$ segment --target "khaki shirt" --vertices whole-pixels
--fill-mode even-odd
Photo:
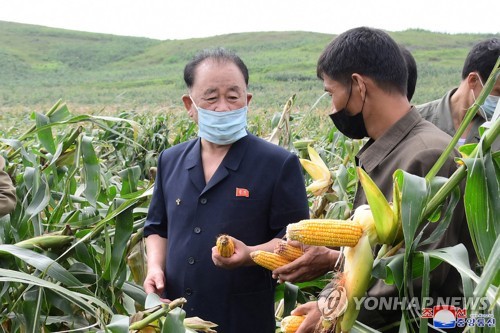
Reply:
[[[11,180],[8,174],[4,170],[5,164],[5,160],[0,155],[0,217],[10,213],[15,209],[16,203],[16,192]]]
[[[451,106],[450,102],[452,95],[456,92],[457,88],[454,88],[447,93],[443,98],[420,105],[415,106],[423,118],[437,126],[437,127],[451,136],[454,136],[456,132],[451,114]],[[471,128],[466,138],[465,143],[476,143],[480,141],[479,128],[486,120],[479,115],[476,115],[473,119]]]
[[[392,201],[393,191],[393,173],[399,168],[417,176],[424,177],[450,142],[451,137],[420,116],[414,106],[410,111],[387,131],[383,136],[376,140],[370,139],[362,148],[357,156],[357,162],[368,174],[378,186],[388,201]],[[472,255],[470,259],[474,262],[474,252],[468,231],[462,199],[456,208],[449,227],[440,240],[435,243],[425,247],[425,249],[441,248],[463,243]],[[431,288],[430,297],[447,296],[461,296],[460,286],[461,282],[459,274],[445,265],[442,265],[431,273]],[[366,310],[362,308],[358,320],[375,328],[379,328],[401,319],[401,311],[388,311]],[[396,287],[387,285],[382,281],[377,281],[367,292],[367,297],[397,297],[398,293]],[[455,151],[454,156],[450,156],[437,175],[449,178],[457,168],[453,158],[459,154]],[[366,197],[360,185],[355,197],[354,207],[367,203]],[[426,229],[430,233],[438,223],[434,223]],[[420,298],[420,291],[416,291],[416,296]]]

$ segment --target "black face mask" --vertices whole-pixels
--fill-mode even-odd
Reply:
[[[351,84],[351,90],[345,107],[333,114],[329,115],[334,124],[338,130],[346,136],[353,139],[361,139],[369,136],[368,135],[365,125],[362,113],[364,106],[364,100],[361,111],[353,116],[348,115],[347,106],[351,95],[352,87],[352,82]]]

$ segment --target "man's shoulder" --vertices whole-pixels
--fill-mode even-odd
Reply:
[[[178,157],[183,154],[189,151],[194,147],[198,140],[199,139],[191,139],[193,140],[186,141],[167,148],[160,153],[160,157],[161,159]]]
[[[415,149],[415,154],[419,150],[430,150],[443,151],[448,145],[452,139],[452,137],[440,129],[432,123],[424,119],[422,119],[411,131],[407,141],[409,145],[414,145]]]
[[[415,106],[417,110],[424,119],[434,122],[433,120],[438,117],[440,113],[446,110],[449,112],[449,100],[458,88],[454,88],[446,93],[444,96],[438,99]]]
[[[258,137],[252,134],[249,134],[247,140],[251,151],[257,154],[260,154],[267,157],[272,156],[284,158],[290,157],[293,153],[280,146]]]
[[[420,114],[424,119],[428,119],[435,115],[436,110],[441,101],[441,99],[437,99],[423,104],[417,105],[415,107]]]

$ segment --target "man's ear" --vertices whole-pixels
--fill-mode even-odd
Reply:
[[[190,97],[189,95],[185,94],[182,96],[182,100],[185,107],[188,112],[188,114],[190,110],[193,105],[193,102]]]
[[[366,84],[363,78],[360,74],[356,73],[353,73],[351,77],[354,82],[356,83],[356,87],[355,88],[359,89],[360,95],[363,96],[365,95],[366,91]]]
[[[253,96],[251,93],[247,93],[247,105],[249,105],[251,100]]]
[[[481,84],[479,77],[479,74],[476,72],[470,72],[467,76],[466,78],[467,84],[469,88],[470,89],[474,90],[478,84],[482,87]]]

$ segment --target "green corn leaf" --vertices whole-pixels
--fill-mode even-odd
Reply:
[[[115,232],[113,243],[111,260],[109,270],[110,268],[110,279],[114,282],[119,274],[120,271],[124,269],[126,262],[126,256],[127,244],[130,238],[133,231],[134,216],[133,215],[133,209],[129,208],[121,213],[116,217]],[[116,200],[116,208],[125,201],[123,200]]]
[[[298,286],[288,282],[285,282],[284,297],[284,308],[283,317],[290,315],[291,311],[295,309],[296,307],[299,289]]]
[[[99,308],[110,314],[114,312],[104,303],[95,297],[72,291],[57,284],[38,278],[38,277],[21,272],[10,270],[0,268],[0,282],[18,282],[23,284],[39,286],[45,288],[49,288],[54,292],[70,301],[80,308],[88,313],[88,315],[95,316],[100,313]]]
[[[404,254],[402,253],[387,258],[383,258],[375,261],[372,273],[372,276],[378,279],[382,279],[386,284],[391,285],[395,284],[399,291],[402,289],[404,276],[403,277],[404,258]],[[421,278],[424,273],[424,263],[422,257],[417,253],[412,261],[412,266],[411,279]],[[429,268],[430,272],[441,264],[441,260],[434,258],[430,258],[430,264]]]
[[[180,308],[175,308],[168,313],[161,329],[161,333],[185,333],[186,329],[183,323],[186,315],[185,311]]]
[[[425,245],[432,244],[439,240],[447,229],[449,225],[452,221],[453,214],[461,198],[460,195],[460,189],[456,186],[451,193],[444,213],[439,224],[435,228],[430,236],[426,239],[420,242],[419,246],[423,246]],[[440,187],[446,182],[446,179],[441,177],[435,177],[430,181],[431,185],[431,195],[435,194]]]
[[[499,288],[500,280],[500,260],[497,258],[500,258],[500,236],[496,240],[489,257],[485,265],[481,276],[481,280],[476,287],[474,291],[474,296],[479,297],[483,297],[486,293],[491,284]]]
[[[85,196],[89,202],[92,206],[96,207],[97,198],[99,194],[100,190],[100,169],[99,162],[93,147],[92,142],[92,138],[87,136],[83,136],[81,142],[81,148],[84,165],[83,168],[85,180],[85,187],[84,192]]]
[[[12,255],[20,259],[39,270],[68,287],[73,287],[84,288],[84,285],[63,267],[58,263],[52,259],[36,252],[13,245],[4,244],[0,246],[0,254],[5,254]]]
[[[495,230],[496,225],[498,225],[500,217],[492,209],[492,201],[498,201],[498,179],[488,181],[486,171],[485,160],[481,159],[466,158],[462,160],[467,167],[467,178],[464,197],[465,208],[467,220],[472,240],[480,263],[484,265],[494,244],[500,230]],[[491,193],[497,192],[497,198],[491,198],[488,186],[491,182],[496,189],[491,189]]]
[[[134,166],[121,171],[118,173],[122,180],[122,188],[120,193],[122,196],[131,193],[136,192],[138,189],[138,184],[141,174],[141,170],[139,166]]]
[[[423,266],[422,283],[421,298],[422,300],[426,299],[429,295],[430,275],[430,259],[428,254],[424,252],[420,252],[423,258]],[[427,333],[428,331],[428,319],[424,318],[420,318],[420,326],[419,333]]]
[[[46,183],[42,181],[37,190],[32,200],[29,205],[26,209],[26,215],[27,219],[32,219],[43,210],[46,208],[49,203],[50,199],[50,190]]]
[[[64,103],[53,112],[49,114],[48,115],[49,118],[51,123],[56,123],[64,121],[68,119],[72,116],[66,104]]]
[[[111,319],[110,323],[106,326],[106,332],[113,333],[128,333],[129,331],[129,317],[124,315],[114,314]]]
[[[43,146],[49,153],[54,154],[56,150],[56,148],[52,132],[51,127],[45,127],[44,126],[50,123],[50,119],[44,115],[39,113],[35,113],[36,125],[39,130],[37,131],[37,135],[40,142]],[[43,129],[40,128],[44,127]]]
[[[146,299],[147,295],[142,287],[139,286],[132,282],[125,281],[122,287],[123,292],[133,299],[137,304],[145,304]]]

